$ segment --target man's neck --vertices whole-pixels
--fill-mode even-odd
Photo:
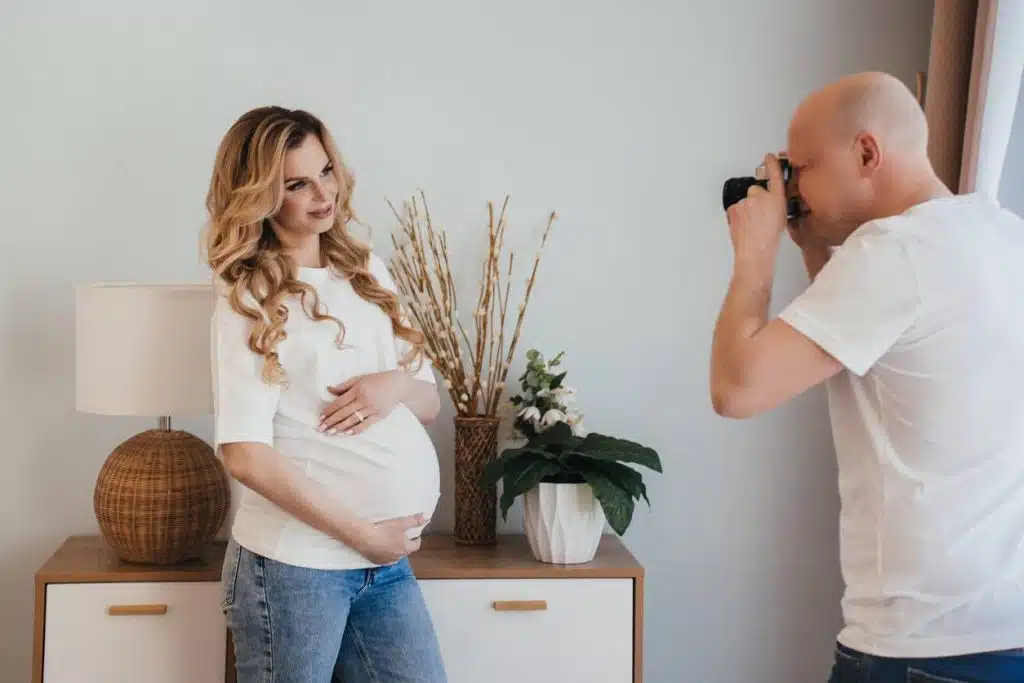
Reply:
[[[893,183],[887,197],[878,203],[873,218],[882,218],[902,214],[913,207],[933,199],[949,196],[953,194],[945,185],[929,168],[925,171],[903,175],[906,180],[901,183]]]

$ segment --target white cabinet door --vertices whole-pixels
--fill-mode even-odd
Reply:
[[[44,644],[44,683],[224,683],[226,644],[226,622],[220,610],[221,588],[217,582],[51,584],[47,587]]]
[[[633,582],[628,579],[510,579],[452,580],[431,579],[420,582],[437,631],[450,683],[630,683],[633,679]]]

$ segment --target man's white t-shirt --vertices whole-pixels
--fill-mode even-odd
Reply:
[[[846,624],[838,641],[856,650],[881,656],[928,657],[1024,647],[1024,220],[979,195],[958,195],[926,201],[900,215],[863,224],[839,247],[808,289],[779,315],[843,363],[846,369],[826,383],[839,470],[841,566],[846,588],[842,604]]]
[[[387,416],[356,435],[318,433],[317,427],[323,407],[338,397],[327,390],[356,376],[396,369],[410,347],[393,333],[390,318],[376,305],[361,298],[344,277],[335,276],[328,268],[299,268],[298,279],[316,288],[323,308],[342,322],[345,328],[341,349],[335,344],[339,327],[331,320],[316,322],[307,317],[297,297],[288,299],[287,336],[276,347],[287,380],[284,386],[264,382],[261,376],[264,359],[247,347],[251,321],[234,311],[223,292],[218,295],[212,319],[212,359],[215,402],[215,446],[231,442],[256,442],[270,445],[359,516],[372,522],[422,513],[429,519],[439,499],[439,470],[436,451],[421,421],[402,403]],[[284,563],[321,569],[347,569],[371,567],[373,563],[339,541],[303,523],[253,491],[245,488],[232,525],[232,536],[242,546],[258,554]],[[371,254],[369,268],[382,286],[393,291],[397,289],[381,258]],[[425,357],[414,378],[435,383],[430,363]]]

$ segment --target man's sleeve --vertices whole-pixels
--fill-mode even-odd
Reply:
[[[780,313],[779,318],[816,343],[856,375],[863,375],[888,351],[895,345],[917,318],[920,308],[920,295],[913,267],[903,244],[889,233],[870,232],[853,236],[837,250],[809,287]]]
[[[377,279],[381,286],[398,295],[398,288],[385,263],[377,254],[371,253],[370,257],[369,270]],[[415,379],[436,384],[431,362],[424,353],[419,361],[413,361],[412,367],[418,368],[413,375]],[[406,340],[396,336],[395,341],[396,358],[400,361],[409,353],[412,347]],[[406,326],[411,324],[404,309],[400,303],[400,314]]]
[[[214,447],[231,442],[257,442],[273,446],[273,422],[280,394],[279,386],[266,383],[261,376],[265,358],[249,349],[250,320],[233,309],[223,295],[218,295],[211,321],[211,357],[214,404]]]

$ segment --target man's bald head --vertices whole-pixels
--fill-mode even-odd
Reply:
[[[879,72],[866,72],[843,78],[828,85],[809,96],[798,108],[793,118],[792,131],[794,135],[806,134],[808,129],[836,136],[842,142],[852,142],[858,134],[865,133],[872,135],[886,152],[914,157],[918,160],[927,156],[928,131],[924,113],[911,91],[898,79],[888,74]]]
[[[942,191],[928,158],[928,129],[924,114],[914,95],[901,81],[885,73],[867,72],[846,77],[824,87],[807,97],[798,107],[790,124],[788,149],[790,160],[796,171],[796,187],[808,212],[806,223],[830,243],[840,245],[856,226],[870,219],[899,212],[908,207],[913,197]]]

